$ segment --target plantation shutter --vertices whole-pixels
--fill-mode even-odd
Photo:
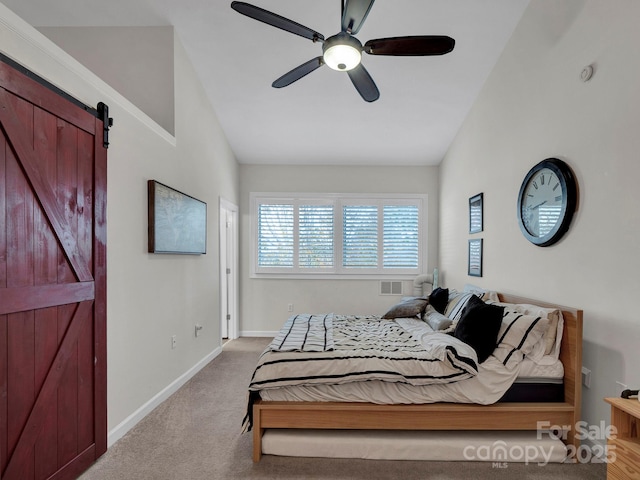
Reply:
[[[417,205],[385,205],[383,211],[383,268],[417,268],[419,261],[419,214]]]
[[[301,205],[299,208],[299,268],[328,268],[333,267],[334,249],[334,206],[330,204],[328,205]]]
[[[343,267],[350,268],[378,268],[378,207],[370,205],[345,205],[343,208]]]
[[[349,277],[381,275],[415,275],[422,270],[424,263],[425,228],[426,218],[424,209],[425,199],[417,195],[395,196],[388,195],[288,194],[252,194],[251,206],[252,228],[252,275],[272,275],[276,278],[294,277],[305,278]]]
[[[294,206],[289,204],[261,204],[259,207],[258,222],[258,263],[260,267],[293,267],[294,253]]]

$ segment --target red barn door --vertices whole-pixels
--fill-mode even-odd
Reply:
[[[1,480],[74,479],[106,450],[106,150],[103,146],[103,124],[92,109],[84,108],[46,87],[45,83],[0,61],[0,476]]]

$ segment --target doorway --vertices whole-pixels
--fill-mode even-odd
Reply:
[[[219,229],[220,243],[220,300],[221,338],[230,340],[238,338],[238,314],[239,310],[238,293],[238,206],[220,197],[220,225]]]

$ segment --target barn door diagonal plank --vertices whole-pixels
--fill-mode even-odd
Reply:
[[[30,459],[32,449],[40,432],[47,413],[47,406],[49,401],[56,392],[66,366],[71,356],[74,352],[73,346],[77,340],[85,321],[90,321],[93,307],[93,301],[86,301],[78,304],[47,375],[35,400],[34,405],[23,430],[10,457],[3,476],[9,479],[20,478],[20,468]]]
[[[89,265],[80,252],[76,239],[70,226],[66,220],[63,212],[50,185],[43,179],[36,154],[32,146],[23,133],[25,130],[21,124],[9,98],[10,94],[4,89],[0,87],[0,123],[5,133],[6,137],[23,169],[27,178],[38,198],[42,208],[45,213],[78,280],[82,282],[93,280]]]

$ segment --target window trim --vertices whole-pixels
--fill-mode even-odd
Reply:
[[[317,193],[250,192],[250,278],[312,279],[382,279],[386,278],[403,279],[413,279],[416,275],[421,273],[427,264],[428,252],[428,194],[379,194],[365,193],[361,194]],[[419,255],[417,269],[386,269],[382,272],[380,267],[374,272],[368,271],[360,273],[354,273],[341,266],[342,252],[342,241],[337,241],[334,245],[334,259],[337,263],[330,272],[322,268],[301,271],[297,268],[285,267],[258,267],[258,205],[266,200],[270,203],[297,204],[311,202],[315,204],[332,204],[337,206],[334,219],[336,229],[342,229],[342,223],[341,204],[356,204],[360,201],[367,201],[380,207],[391,200],[394,204],[417,204],[420,224],[418,242]],[[298,242],[296,238],[295,243],[295,250],[297,255]],[[294,221],[297,225],[298,220],[297,215]],[[334,235],[338,240],[341,235]]]

